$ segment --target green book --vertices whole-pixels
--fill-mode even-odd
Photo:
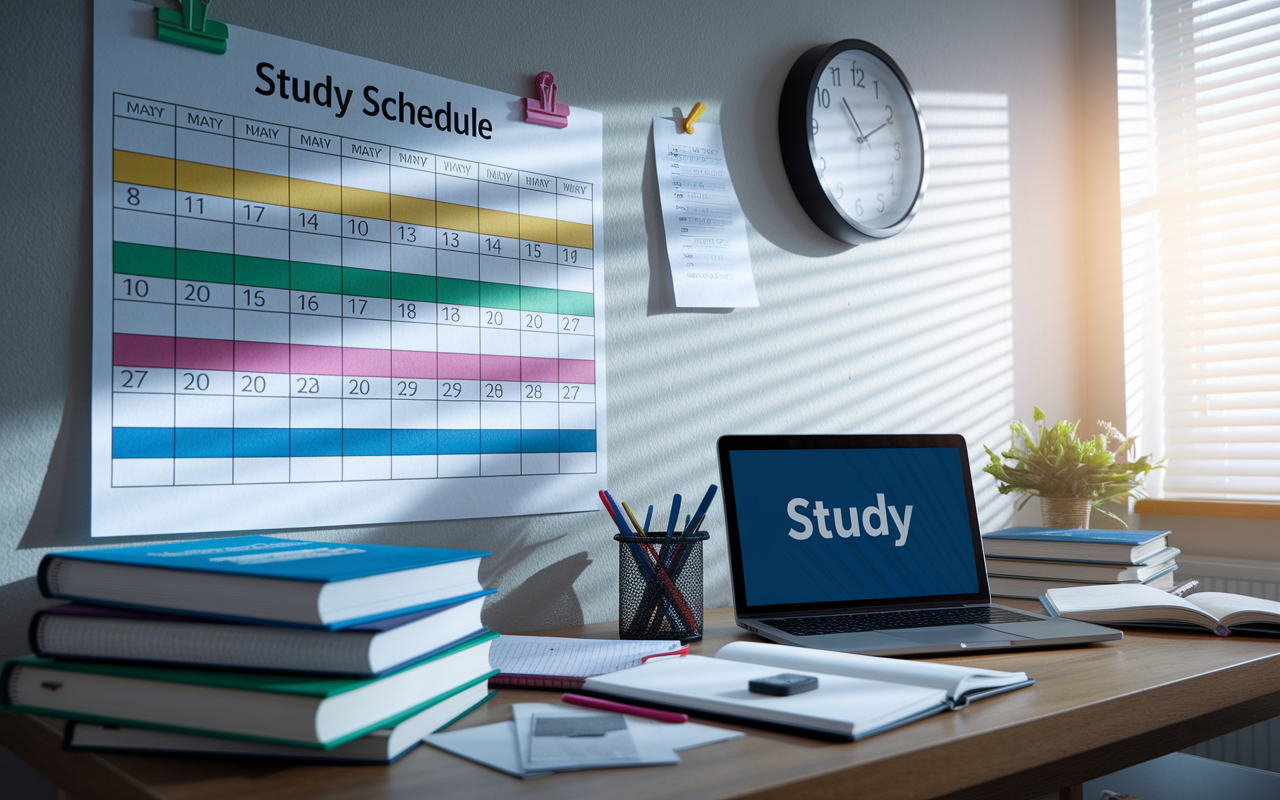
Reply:
[[[107,724],[119,724],[324,749],[334,748],[424,709],[461,686],[494,673],[489,664],[490,643],[499,636],[491,632],[382,677],[360,679],[169,668],[68,661],[25,656],[8,661],[0,675],[0,700],[5,710],[36,713]]]
[[[497,693],[488,689],[486,675],[439,697],[425,710],[389,721],[381,728],[347,743],[328,750],[197,734],[114,725],[107,725],[71,720],[65,725],[63,745],[66,750],[168,753],[300,760],[315,763],[388,764],[403,756],[430,734],[445,729],[491,699]]]

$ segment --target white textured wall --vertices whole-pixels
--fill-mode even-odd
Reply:
[[[1076,297],[1076,3],[1014,0],[758,2],[528,3],[255,2],[219,0],[215,18],[513,93],[529,94],[534,73],[554,71],[566,102],[604,112],[610,473],[615,493],[636,503],[664,502],[674,490],[695,498],[717,477],[713,441],[722,433],[960,431],[973,443],[1002,441],[1009,418],[1041,404],[1052,416],[1079,413]],[[32,577],[40,557],[54,549],[91,546],[87,528],[88,450],[90,31],[88,3],[6,3],[1,11],[3,190],[0,194],[1,329],[0,368],[0,657],[23,651],[25,619],[39,602]],[[914,224],[893,241],[851,249],[828,238],[808,221],[790,191],[777,150],[776,111],[781,82],[795,58],[813,44],[855,37],[871,40],[893,54],[920,92],[934,148],[929,194]],[[730,166],[752,229],[750,245],[762,307],[715,314],[666,313],[652,171],[650,118],[701,100],[710,107],[706,120],[722,123]],[[502,591],[487,610],[489,624],[507,632],[614,617],[617,556],[602,513],[312,531],[325,540],[491,548],[482,578]],[[707,561],[707,604],[727,605],[730,596],[718,503]],[[1011,505],[977,475],[984,524],[1009,522]]]

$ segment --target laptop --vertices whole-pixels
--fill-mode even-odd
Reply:
[[[837,651],[894,656],[1036,648],[1122,639],[1122,632],[1089,623],[1040,615],[992,604],[965,441],[961,435],[818,435],[740,436],[722,436],[717,443],[730,556],[736,624],[774,642]]]

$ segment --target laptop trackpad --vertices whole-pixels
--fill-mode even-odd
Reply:
[[[914,643],[910,640],[884,633],[872,632],[854,632],[811,636],[795,640],[808,647],[845,652],[867,653],[879,650],[902,650],[908,648]]]
[[[1022,639],[1027,637],[1018,636],[1005,632],[996,631],[977,625],[951,625],[947,626],[912,629],[893,629],[892,635],[928,645],[940,645],[1000,641],[1008,642],[1012,639]]]
[[[1054,618],[1027,622],[989,624],[988,627],[1004,636],[1018,636],[1035,639],[1044,638],[1060,638],[1076,636],[1093,636],[1110,631],[1095,624],[1061,618]]]

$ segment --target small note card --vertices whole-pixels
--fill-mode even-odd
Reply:
[[[654,117],[654,145],[658,184],[676,305],[685,308],[755,307],[759,305],[748,249],[746,223],[725,160],[720,125],[698,121],[692,134],[683,132],[683,121]]]

